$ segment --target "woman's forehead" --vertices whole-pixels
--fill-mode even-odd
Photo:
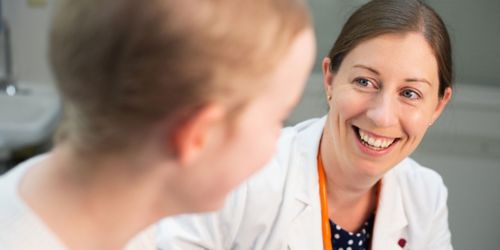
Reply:
[[[351,50],[346,56],[340,70],[345,69],[362,69],[374,71],[379,74],[388,73],[398,73],[406,75],[412,75],[412,77],[425,77],[423,76],[438,78],[438,67],[437,60],[432,49],[422,34],[414,32],[410,33],[394,33],[380,35],[366,40],[360,43]]]

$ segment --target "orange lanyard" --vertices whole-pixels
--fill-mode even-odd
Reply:
[[[320,153],[318,153],[317,160],[317,164],[319,180],[319,191],[321,207],[322,227],[323,242],[324,250],[333,250],[333,245],[331,239],[331,231],[328,212],[328,203],[326,191],[326,179],[323,164],[321,158]]]
[[[333,243],[331,237],[331,231],[328,211],[328,202],[326,190],[326,176],[324,170],[323,162],[322,161],[320,152],[318,152],[317,158],[317,162],[319,185],[319,191],[321,207],[322,227],[323,242],[324,250],[333,250]],[[381,182],[379,181],[376,188],[376,193],[377,201],[379,196],[381,188]]]

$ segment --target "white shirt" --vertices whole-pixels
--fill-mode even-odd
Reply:
[[[246,182],[230,195],[223,209],[214,213],[198,215],[185,215],[163,220],[159,225],[159,236],[158,247],[165,250],[216,249],[268,249],[272,250],[287,249],[313,250],[323,249],[321,225],[321,217],[316,156],[322,131],[326,118],[306,121],[294,127],[285,129],[279,141],[277,154],[266,167]],[[372,238],[372,249],[377,250],[423,249],[442,250],[452,249],[450,232],[448,227],[447,190],[440,176],[434,171],[419,165],[408,157],[384,175]],[[400,239],[406,242],[404,249],[399,245]]]
[[[18,190],[19,183],[26,172],[40,161],[47,156],[39,156],[22,163],[13,169],[0,177],[0,250],[63,250],[67,248],[61,241],[28,206],[19,195]],[[127,250],[144,249],[154,249],[154,233],[151,229],[145,231],[129,243],[126,248]],[[67,224],[71,225],[70,220]]]

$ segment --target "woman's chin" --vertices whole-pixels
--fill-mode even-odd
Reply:
[[[360,160],[355,165],[355,166],[360,174],[368,177],[377,178],[381,178],[391,167],[391,165],[383,163],[370,161],[368,160]]]

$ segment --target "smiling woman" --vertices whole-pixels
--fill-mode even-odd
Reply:
[[[438,94],[440,84],[437,64],[434,53],[422,34],[418,32],[408,32],[404,33],[389,33],[377,36],[360,43],[346,55],[337,71],[333,72],[330,58],[325,58],[323,62],[325,87],[328,96],[332,97],[329,103],[331,107],[324,133],[322,138],[332,138],[322,140],[322,154],[325,164],[343,168],[343,172],[350,172],[354,175],[366,175],[379,178],[389,169],[413,152],[422,139],[427,129],[438,117],[451,96],[451,88],[446,88],[442,98]],[[330,154],[331,149],[336,153]]]
[[[429,126],[438,119],[451,97],[451,47],[446,27],[437,14],[430,7],[418,0],[373,0],[362,6],[349,18],[330,53],[322,60],[323,82],[329,110],[325,117],[306,121],[283,131],[276,155],[266,168],[233,193],[225,208],[216,214],[168,219],[159,226],[165,229],[161,235],[160,245],[161,249],[344,249],[431,249],[445,250],[452,249],[447,212],[447,190],[438,174],[408,158],[420,143]]]

